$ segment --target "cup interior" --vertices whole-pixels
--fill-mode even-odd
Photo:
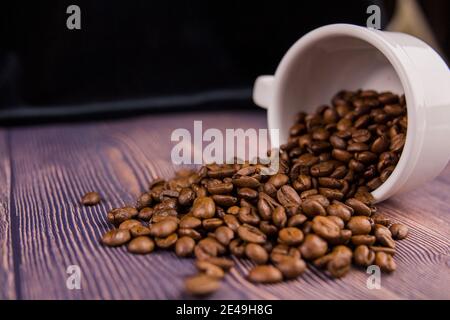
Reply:
[[[288,138],[288,131],[296,113],[300,111],[311,112],[320,105],[329,104],[334,94],[341,90],[374,89],[380,91],[391,91],[396,94],[403,94],[404,90],[401,82],[394,68],[388,59],[375,47],[364,40],[347,35],[331,35],[308,41],[295,49],[291,55],[287,54],[287,60],[279,79],[277,97],[279,109],[274,116],[278,118],[275,123],[288,125],[280,128],[280,142],[284,143]]]

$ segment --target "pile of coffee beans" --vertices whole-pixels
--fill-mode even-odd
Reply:
[[[302,274],[310,264],[323,269],[332,277],[343,277],[353,264],[364,267],[375,264],[388,273],[395,270],[395,240],[404,239],[409,231],[406,226],[394,223],[377,211],[370,192],[386,181],[398,162],[405,142],[407,126],[405,97],[388,92],[378,93],[371,90],[343,91],[333,97],[331,106],[321,106],[312,114],[299,113],[290,131],[289,141],[280,148],[280,170],[272,176],[262,174],[263,164],[208,164],[195,171],[183,169],[171,180],[157,179],[151,183],[147,191],[138,198],[136,205],[113,209],[107,215],[107,219],[115,227],[102,237],[102,244],[109,246],[127,245],[128,251],[135,254],[148,254],[157,249],[171,249],[180,257],[195,257],[198,274],[185,280],[185,289],[192,295],[207,295],[220,288],[220,281],[235,263],[228,256],[251,259],[255,265],[248,275],[249,280],[256,283],[273,283],[295,278]]]

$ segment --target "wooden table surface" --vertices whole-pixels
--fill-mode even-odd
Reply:
[[[203,127],[232,128],[266,128],[266,117],[263,111],[244,111],[190,112],[149,115],[123,120],[70,124],[58,124],[24,127],[0,128],[0,299],[168,299],[189,298],[182,292],[183,278],[196,272],[191,259],[178,259],[172,252],[160,252],[142,256],[129,255],[124,248],[112,249],[99,245],[99,237],[109,228],[104,215],[109,208],[132,202],[141,191],[145,190],[149,181],[156,177],[170,177],[175,169],[170,160],[170,151],[174,144],[169,139],[174,128],[193,128],[193,120],[203,120]],[[382,274],[380,290],[369,290],[366,285],[368,275],[364,270],[354,268],[345,279],[335,280],[312,267],[299,279],[274,285],[252,285],[245,278],[251,263],[247,261],[239,262],[234,270],[227,275],[221,289],[210,298],[217,299],[408,299],[440,298],[450,299],[450,257],[449,253],[450,207],[450,165],[438,178],[414,191],[384,202],[380,206],[380,211],[405,224],[410,228],[410,237],[398,243],[396,258],[398,270],[390,275]],[[66,288],[67,268],[71,265],[78,265],[82,273],[80,290],[70,290]],[[89,190],[100,190],[105,200],[98,206],[84,207],[79,204],[80,195]]]

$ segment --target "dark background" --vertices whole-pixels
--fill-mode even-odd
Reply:
[[[254,79],[260,74],[273,73],[280,59],[288,48],[303,34],[322,25],[341,22],[365,25],[367,17],[366,8],[373,3],[381,6],[384,27],[392,14],[392,1],[238,1],[231,0],[201,1],[102,1],[10,1],[2,4],[0,15],[0,121],[6,122],[26,119],[36,121],[46,118],[70,118],[96,115],[109,116],[121,113],[132,114],[136,112],[175,108],[218,106],[222,103],[235,106],[252,106],[250,95]],[[66,9],[72,3],[81,7],[81,30],[66,29]],[[448,20],[433,19],[436,29],[443,30]],[[448,51],[448,36],[440,41]],[[433,14],[434,6],[428,6],[428,14]]]

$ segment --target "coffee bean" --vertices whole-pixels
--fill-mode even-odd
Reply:
[[[375,264],[380,267],[381,270],[385,272],[391,272],[396,270],[396,264],[392,256],[384,252],[377,252],[375,256]]]
[[[328,161],[326,162],[322,162],[311,167],[310,172],[312,176],[317,177],[322,177],[327,176],[331,174],[335,168],[332,162]]]
[[[287,224],[288,227],[298,227],[308,220],[308,219],[305,215],[301,214],[295,214],[288,219]]]
[[[259,217],[253,207],[241,207],[239,211],[238,218],[241,223],[243,223],[253,225],[258,225],[261,219]]]
[[[372,235],[369,235],[366,234],[362,235],[355,235],[351,237],[351,242],[355,245],[365,245],[369,246],[374,244],[376,240],[376,237]]]
[[[233,185],[240,188],[244,188],[245,187],[254,189],[259,187],[260,183],[258,180],[252,177],[242,176],[242,177],[235,179],[232,180]]]
[[[365,204],[359,200],[354,198],[350,198],[346,200],[345,203],[347,205],[353,209],[355,214],[357,215],[370,216],[371,214],[371,209]]]
[[[259,265],[250,270],[248,277],[251,282],[260,283],[274,283],[282,281],[283,277],[283,276],[280,270],[279,270],[273,266],[269,265]]]
[[[104,234],[101,240],[104,245],[109,246],[118,246],[122,245],[126,243],[131,239],[131,235],[129,230],[127,229],[114,229],[109,231]]]
[[[391,220],[387,217],[383,215],[379,214],[376,214],[371,217],[371,218],[375,224],[378,224],[383,225],[387,227],[391,224]]]
[[[364,216],[353,216],[347,223],[347,228],[351,230],[353,235],[365,235],[370,233],[372,227],[370,222],[368,218]]]
[[[149,221],[151,218],[154,212],[154,209],[150,207],[145,207],[140,210],[139,211],[137,218],[144,221]]]
[[[237,232],[237,231],[240,226],[241,225],[239,221],[234,215],[228,214],[226,215],[225,215],[223,219],[225,223],[232,231]]]
[[[320,202],[312,199],[308,199],[303,202],[301,207],[302,207],[303,212],[307,217],[324,216],[326,215],[326,211],[324,207],[322,206]]]
[[[370,249],[376,253],[377,252],[383,252],[392,255],[392,256],[395,255],[396,252],[394,248],[385,247],[381,246],[370,246]]]
[[[149,228],[145,226],[141,225],[138,225],[131,227],[129,230],[133,238],[141,236],[149,236],[150,234],[151,233]]]
[[[130,207],[122,207],[124,208],[119,208],[113,209],[109,211],[107,217],[108,221],[114,225],[118,226],[119,225],[126,220],[128,220],[134,218],[138,215],[138,211],[136,208]]]
[[[392,224],[390,228],[389,229],[391,232],[394,239],[399,240],[405,239],[407,236],[409,231],[407,226],[400,224]]]
[[[152,196],[150,193],[144,192],[146,193],[141,194],[138,199],[136,203],[136,208],[139,210],[146,207],[150,207],[152,203]]]
[[[272,217],[272,221],[275,226],[279,228],[283,228],[286,224],[287,223],[287,219],[286,210],[281,206],[277,206],[273,211]]]
[[[190,277],[185,280],[185,289],[188,294],[199,296],[203,296],[211,294],[219,289],[220,283],[217,278],[204,274],[200,274],[195,276]]]
[[[339,237],[340,235],[340,230],[339,226],[332,221],[332,220],[322,216],[315,216],[312,222],[312,228],[315,233],[323,238],[327,240],[335,239]]]
[[[299,229],[295,227],[288,227],[280,230],[278,236],[278,242],[284,244],[291,246],[295,246],[300,244],[303,240],[304,236],[302,231]]]
[[[214,216],[215,212],[215,204],[212,198],[210,197],[199,197],[194,201],[192,209],[192,213],[194,217],[204,219],[211,218]]]
[[[230,242],[229,247],[230,251],[234,256],[239,257],[243,257],[245,253],[245,245],[241,239],[235,239]]]
[[[217,241],[219,241],[222,245],[227,246],[234,237],[234,233],[232,229],[226,226],[220,226],[215,230],[215,234]]]
[[[193,253],[195,245],[195,241],[190,237],[186,236],[183,236],[177,239],[175,246],[175,252],[177,256],[184,257],[191,256]]]
[[[306,263],[301,259],[296,258],[294,257],[286,256],[277,263],[276,266],[281,272],[286,279],[291,279],[296,278],[302,274],[306,269]]]
[[[205,261],[209,262],[217,266],[226,271],[227,271],[233,267],[234,266],[234,262],[231,260],[226,258],[220,257],[210,257],[203,261]]]
[[[327,270],[333,277],[338,278],[343,277],[349,271],[352,258],[352,251],[348,247],[340,245],[334,248],[331,254],[332,256],[331,260],[327,264]]]
[[[145,254],[150,253],[154,250],[155,244],[153,240],[146,236],[138,236],[130,241],[128,245],[128,251],[135,254]]]
[[[245,255],[256,264],[264,264],[268,261],[269,257],[269,255],[267,252],[261,245],[253,243],[250,243],[246,245],[245,250]]]
[[[362,266],[366,267],[373,264],[373,263],[375,259],[375,253],[368,248],[368,246],[364,245],[359,245],[355,248],[354,255],[354,260],[356,264]]]
[[[181,237],[186,236],[191,238],[195,240],[200,240],[202,237],[202,235],[196,230],[188,228],[179,228],[178,231],[178,235]]]
[[[247,224],[238,227],[237,232],[240,238],[245,241],[252,243],[263,244],[266,240],[267,239],[266,235],[259,230],[259,229]]]
[[[221,268],[214,264],[209,262],[206,260],[197,260],[196,262],[196,266],[198,270],[206,275],[214,278],[219,279],[223,278],[225,275],[224,271]]]
[[[326,211],[327,211],[328,215],[332,216],[336,216],[340,218],[345,222],[347,222],[351,217],[353,213],[353,209],[350,207],[338,201],[333,201],[333,203],[327,207]]]
[[[91,206],[99,204],[101,202],[101,198],[98,192],[88,192],[82,196],[81,203],[86,206]]]
[[[180,221],[180,228],[190,228],[194,229],[199,227],[202,225],[202,221],[199,219],[192,216],[184,216]]]
[[[155,242],[158,247],[163,249],[167,249],[175,245],[178,239],[178,235],[176,233],[172,233],[166,237],[157,237],[155,238]]]
[[[129,230],[134,227],[136,226],[140,226],[143,225],[139,221],[134,219],[130,219],[123,222],[119,225],[119,229],[125,229]]]
[[[278,200],[283,206],[298,205],[302,202],[299,196],[295,190],[291,187],[287,185],[283,185],[277,192],[277,198]]]
[[[178,199],[179,204],[182,206],[191,206],[195,198],[195,192],[190,188],[183,188],[180,192]]]
[[[317,235],[313,234],[308,234],[300,247],[300,251],[302,255],[303,258],[309,260],[314,260],[322,256],[326,253],[328,249],[328,245],[327,242]]]
[[[159,222],[155,223],[150,226],[150,231],[152,236],[162,238],[164,238],[168,236],[176,231],[178,227],[178,225],[174,220],[170,219],[166,219]]]
[[[375,225],[374,228],[374,234],[378,242],[384,246],[394,249],[395,247],[395,243],[392,237],[391,231],[386,227],[382,225]]]

